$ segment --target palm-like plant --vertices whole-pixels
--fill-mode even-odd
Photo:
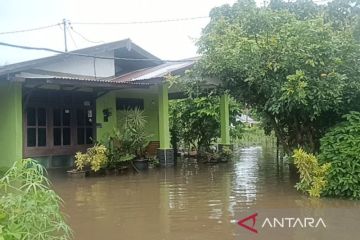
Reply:
[[[145,128],[147,121],[143,111],[138,109],[133,109],[135,110],[130,110],[126,112],[125,116],[125,120],[122,131],[124,145],[127,146],[128,151],[132,154],[134,154],[137,158],[141,158],[145,157],[146,152],[145,151],[150,139],[151,135],[146,133]]]
[[[139,159],[144,158],[146,153],[145,151],[148,144],[151,136],[146,133],[145,129],[147,121],[143,111],[138,109],[126,111],[123,123],[120,128],[114,130],[113,134],[109,137],[108,144],[107,144],[110,151],[110,164],[116,164],[127,161],[135,157]]]

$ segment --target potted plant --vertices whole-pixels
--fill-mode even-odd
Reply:
[[[129,154],[128,147],[128,143],[124,137],[124,134],[120,130],[115,128],[112,134],[108,137],[106,145],[108,146],[108,161],[106,166],[106,170],[107,174],[116,174],[126,170],[129,168],[130,161],[134,158],[134,155]]]
[[[148,169],[148,159],[146,155],[146,148],[149,142],[151,135],[147,134],[145,130],[146,125],[147,121],[143,111],[138,109],[133,109],[135,110],[130,110],[126,112],[125,121],[123,127],[123,143],[127,150],[129,155],[134,155],[134,158],[132,162],[133,166],[136,170],[144,170]]]
[[[68,170],[68,174],[73,175],[77,173],[83,175],[87,173],[95,173],[102,169],[106,164],[108,160],[107,152],[107,148],[104,145],[100,144],[96,144],[92,147],[87,149],[86,153],[77,152],[75,156],[75,161],[76,169],[69,171]]]

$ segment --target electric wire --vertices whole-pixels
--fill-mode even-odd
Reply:
[[[21,45],[17,45],[3,42],[0,42],[0,46],[3,46],[16,48],[28,50],[44,51],[67,55],[84,57],[101,59],[114,60],[138,61],[147,61],[168,62],[175,62],[184,63],[189,62],[189,60],[164,60],[153,58],[133,58],[115,57],[99,56],[81,53],[75,51],[71,52],[66,52],[54,49],[42,47],[33,47]]]
[[[73,32],[79,36],[84,40],[88,42],[97,44],[102,43],[104,43],[104,41],[94,41],[89,39],[79,32],[75,30],[74,29],[70,21],[69,24],[69,29],[70,31],[68,32]]]
[[[73,25],[124,25],[145,24],[161,23],[174,22],[189,21],[208,18],[210,17],[206,16],[200,16],[198,17],[179,18],[171,19],[164,19],[154,20],[134,21],[114,22],[72,22]],[[0,35],[11,34],[21,33],[35,31],[46,29],[54,27],[58,25],[63,25],[63,23],[54,23],[56,24],[45,25],[47,26],[42,26],[26,29],[14,30],[12,31],[0,32]]]
[[[76,49],[78,48],[78,47],[74,38],[72,34],[72,32],[68,26],[67,29],[68,30],[70,31],[68,31],[71,39]]]
[[[144,21],[139,21],[111,22],[72,22],[72,24],[77,25],[125,25],[144,24],[163,23],[174,22],[189,21],[201,19],[206,19],[210,17],[208,16],[200,16],[198,17],[179,18],[169,19],[150,20]]]
[[[27,29],[17,30],[12,31],[0,32],[0,35],[11,34],[21,33],[35,31],[42,30],[50,28],[55,27],[62,24],[63,23],[55,23],[57,24],[53,24],[45,26],[36,27]]]

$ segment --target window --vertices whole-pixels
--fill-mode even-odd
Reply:
[[[46,109],[44,108],[34,108],[30,107],[26,109],[26,120],[27,142],[27,146],[30,147],[41,147],[46,146],[47,138],[47,130],[46,132],[47,122]]]
[[[90,109],[77,109],[76,113],[77,117],[77,144],[79,145],[88,144],[92,144],[93,142],[93,124],[94,120],[93,111]]]
[[[53,142],[54,146],[64,146],[71,145],[71,113],[70,109],[66,108],[62,108],[64,109],[54,109],[53,112]]]
[[[144,101],[143,99],[131,98],[117,98],[116,101],[116,109],[119,110],[133,110],[137,108],[138,109],[143,110],[144,108]]]
[[[84,151],[88,145],[92,144],[96,136],[96,115],[94,101],[95,94],[89,93],[66,91],[57,91],[39,89],[31,91],[25,93],[27,100],[25,104],[23,124],[24,130],[24,157],[57,156],[73,155],[78,151]]]

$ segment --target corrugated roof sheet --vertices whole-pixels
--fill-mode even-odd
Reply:
[[[148,68],[139,70],[113,78],[112,81],[117,82],[134,82],[138,81],[155,80],[161,79],[170,74],[177,74],[186,70],[193,66],[195,62],[196,61],[192,59],[190,60],[186,60],[179,62],[168,62],[155,67]]]
[[[134,87],[145,87],[153,85],[151,83],[131,82],[116,82],[107,80],[97,79],[74,78],[66,77],[61,77],[53,76],[51,77],[42,78],[36,77],[27,77],[26,80],[29,81],[43,81],[44,84],[58,84],[60,85],[64,84],[79,85],[94,86],[103,87],[112,87],[117,88],[133,86]]]

